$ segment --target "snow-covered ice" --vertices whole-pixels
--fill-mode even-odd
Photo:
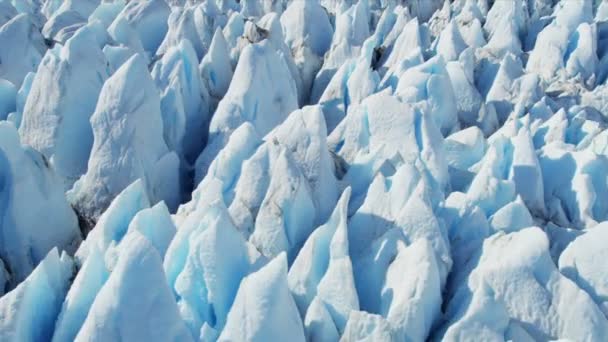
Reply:
[[[13,0],[0,2],[0,341],[8,341],[462,341],[604,341],[608,335],[608,247],[608,1],[602,0]]]

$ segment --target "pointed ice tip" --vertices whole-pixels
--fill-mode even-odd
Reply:
[[[343,213],[346,215],[351,194],[352,190],[350,186],[348,186],[343,192],[336,206],[336,211]]]
[[[230,139],[236,139],[240,137],[249,139],[254,143],[259,140],[261,139],[258,134],[254,126],[248,121],[246,121],[237,128],[230,137]]]
[[[215,31],[210,45],[210,50],[217,44],[221,44],[223,41],[223,44],[226,44],[225,38],[222,30],[221,27],[218,26]]]
[[[7,121],[0,121],[0,148],[2,144],[3,146],[3,141],[11,141],[12,145],[15,141],[19,142],[20,141],[18,132],[13,122]]]
[[[158,202],[158,203],[151,207],[151,209],[155,212],[165,212],[169,213],[169,210],[164,200],[162,200]]]
[[[149,75],[146,59],[139,53],[135,53],[124,63],[119,68],[111,78],[123,78],[126,80],[131,79],[135,80],[139,79],[144,75]]]
[[[325,119],[323,111],[321,105],[314,105],[310,106],[304,107],[304,120],[307,128],[312,128],[313,131],[317,133],[324,138],[327,136],[327,128]]]
[[[251,278],[264,279],[268,283],[274,283],[276,279],[278,279],[281,277],[287,277],[288,268],[287,255],[285,251],[281,251],[277,256],[272,259],[264,266],[259,270],[246,277]]]
[[[280,268],[279,271],[281,271],[281,273],[286,273],[287,271],[287,255],[285,251],[283,251],[279,253],[275,259],[276,260],[272,260],[269,264],[273,262],[278,264]]]
[[[132,183],[123,190],[118,196],[123,196],[130,197],[136,196],[148,199],[148,195],[145,187],[141,178],[138,178]]]

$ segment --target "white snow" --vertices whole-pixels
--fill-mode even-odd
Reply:
[[[65,253],[60,254],[56,249],[52,249],[29,276],[14,290],[0,298],[0,338],[4,341],[29,341],[50,340],[53,333],[55,321],[61,307],[61,303],[70,285],[70,280],[74,272],[72,259]]]
[[[178,166],[179,160],[175,152],[170,152],[162,136],[163,124],[161,116],[159,94],[147,70],[145,62],[140,55],[135,55],[116,71],[103,85],[95,111],[91,117],[91,124],[93,129],[94,141],[86,173],[78,180],[69,194],[70,200],[82,216],[95,221],[108,206],[113,198],[131,183],[140,178],[153,203],[163,199],[171,209],[176,208],[180,198],[179,187]]]
[[[0,54],[0,59],[2,63],[0,66],[0,77],[12,82],[16,87],[20,87],[24,78],[28,72],[35,71],[40,63],[43,55],[46,49],[42,36],[35,26],[32,18],[27,14],[19,14],[3,25],[0,29],[0,45],[10,47],[1,49]]]
[[[608,5],[607,0],[242,0],[0,0],[0,341],[388,341],[603,341],[608,334],[608,273],[604,264],[608,223]]]
[[[23,280],[49,252],[54,246],[73,252],[81,241],[81,237],[76,216],[64,196],[61,180],[49,167],[43,156],[31,148],[21,145],[17,131],[11,123],[0,121],[0,181],[1,213],[0,227],[2,235],[0,242],[0,256],[11,272],[11,288]]]
[[[47,52],[33,80],[23,111],[20,128],[20,134],[24,142],[44,154],[53,168],[65,180],[66,188],[70,188],[79,177],[86,172],[87,164],[93,143],[93,133],[89,119],[93,113],[103,84],[109,75],[107,61],[101,49],[103,42],[98,42],[95,30],[100,28],[93,26],[85,26],[77,31],[64,47],[58,47]]]
[[[209,130],[209,140],[206,148],[198,158],[196,164],[197,174],[205,175],[211,162],[225,145],[232,132],[244,122],[250,122],[258,133],[263,136],[284,120],[288,114],[297,108],[297,90],[284,59],[275,51],[268,40],[260,43],[249,45],[242,52],[231,83],[229,89],[219,105],[211,120]]]
[[[150,241],[142,235],[136,232],[129,235],[122,243],[123,247],[116,265],[107,281],[100,290],[92,304],[86,319],[74,340],[79,341],[104,341],[108,339],[117,340],[174,340],[189,341],[190,337],[185,324],[179,315],[178,309],[171,292],[165,280],[161,257]]]
[[[239,287],[232,309],[228,315],[226,326],[219,337],[218,341],[231,341],[236,340],[245,341],[263,341],[278,340],[305,341],[303,325],[298,313],[297,308],[287,286],[287,263],[285,253],[276,257],[261,269],[245,278]],[[273,324],[280,320],[281,324]]]

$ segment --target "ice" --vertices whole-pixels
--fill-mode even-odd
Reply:
[[[421,178],[424,171],[422,167],[413,163],[405,163],[398,168],[392,176],[386,177],[380,173],[375,176],[368,189],[364,200],[362,204],[350,219],[349,238],[351,255],[355,256],[366,250],[370,241],[374,241],[379,238],[392,227],[394,221],[405,204],[410,197]]]
[[[381,314],[386,318],[394,333],[395,338],[401,340],[422,340],[426,339],[440,311],[441,303],[441,293],[440,276],[433,249],[429,241],[420,239],[406,248],[399,244],[396,258],[387,269],[386,278],[381,294]]]
[[[524,31],[528,23],[529,17],[527,9],[527,1],[523,0],[515,0],[513,1],[500,1],[493,5],[490,8],[485,19],[484,29],[491,35],[493,35],[503,20],[513,20],[516,26],[517,32],[519,33]]]
[[[251,124],[247,122],[241,125],[231,136],[226,146],[220,152],[216,158],[212,163],[207,174],[194,191],[192,195],[192,200],[179,208],[177,215],[178,219],[186,216],[207,200],[204,197],[214,195],[208,191],[213,189],[212,183],[216,182],[220,183],[222,197],[227,203],[231,203],[234,197],[235,187],[241,173],[240,167],[242,163],[250,157],[262,143],[262,141]]]
[[[261,269],[245,278],[240,285],[233,306],[228,315],[226,326],[219,337],[218,341],[231,341],[236,340],[259,341],[281,340],[300,341],[305,341],[303,325],[293,298],[290,293],[287,283],[287,261],[284,253],[276,257]],[[275,324],[278,320],[282,324]]]
[[[23,112],[20,128],[20,134],[24,143],[41,152],[48,160],[51,166],[64,180],[66,188],[70,188],[73,184],[87,169],[87,164],[93,143],[93,133],[89,119],[95,110],[98,97],[104,82],[110,76],[106,59],[101,49],[103,43],[98,41],[95,31],[99,28],[93,25],[81,28],[64,46],[49,50],[43,59],[33,80]]]
[[[136,231],[146,237],[163,259],[171,241],[176,232],[176,228],[173,222],[167,206],[162,201],[152,207],[143,209],[134,216],[128,227],[126,235]]]
[[[226,322],[226,318],[235,298],[239,284],[244,277],[257,267],[259,256],[257,251],[253,252],[253,247],[247,243],[239,233],[233,223],[224,204],[217,200],[206,208],[201,210],[199,220],[190,225],[188,221],[181,225],[177,235],[169,247],[165,261],[165,269],[171,286],[178,297],[178,305],[182,316],[189,327],[193,337],[198,338],[199,331],[204,324],[217,331],[221,331]]]
[[[457,60],[460,54],[467,46],[461,34],[457,24],[455,20],[451,20],[444,29],[439,36],[438,40],[436,43],[435,51],[437,54],[442,56],[445,61],[450,61]]]
[[[503,139],[489,148],[484,157],[480,163],[479,170],[472,180],[466,195],[467,199],[472,203],[480,207],[488,217],[508,203],[515,199],[516,193],[515,185],[512,180],[504,179],[505,167],[504,163],[506,158],[504,148],[508,143]]]
[[[602,341],[608,334],[607,282],[602,265],[604,232],[608,221],[608,84],[608,8],[605,0],[343,0],[113,0],[0,0],[0,341],[168,340],[233,341],[462,341]]]
[[[183,8],[179,7],[175,7],[171,12],[167,23],[169,27],[168,31],[163,40],[156,53],[161,56],[166,53],[169,49],[185,40],[189,41],[196,53],[198,60],[205,54],[203,43],[198,35],[196,27],[194,15],[196,7],[187,7]]]
[[[161,109],[163,121],[164,137],[170,150],[176,151],[182,160],[189,165],[195,161],[203,148],[206,136],[206,126],[209,120],[208,109],[209,96],[206,89],[201,86],[198,71],[198,60],[192,45],[185,39],[168,49],[159,61],[154,64],[151,74],[161,93]]]
[[[396,227],[386,231],[382,236],[373,239],[369,247],[362,252],[352,251],[355,281],[357,292],[360,299],[360,308],[367,312],[380,313],[381,307],[381,297],[382,291],[385,281],[387,270],[392,261],[397,257],[398,246],[405,244],[405,237],[401,229]],[[385,298],[389,306],[392,298]]]
[[[209,172],[193,193],[193,200],[181,208],[178,216],[183,217],[205,202],[204,196],[218,196],[208,191],[214,180],[220,180],[221,193],[239,230],[247,239],[253,232],[252,241],[268,256],[276,255],[279,251],[293,249],[289,256],[291,260],[312,228],[326,219],[335,203],[338,191],[338,185],[334,175],[334,164],[326,148],[324,120],[318,107],[306,107],[291,114],[285,122],[267,135],[263,144],[251,124],[245,123],[234,132],[227,145],[212,164]],[[263,238],[270,230],[278,233],[275,240]],[[297,210],[305,210],[306,214],[298,217]],[[287,234],[280,237],[283,233],[288,234],[291,241],[287,243]],[[242,168],[237,167],[242,162]]]
[[[62,3],[61,1],[53,0],[49,1],[46,1],[42,6],[39,11],[47,18],[49,18],[61,7]]]
[[[255,31],[251,30],[247,31],[248,40],[253,42],[258,41],[266,37],[277,52],[285,61],[290,72],[291,77],[295,82],[298,95],[298,104],[303,105],[308,100],[308,89],[310,89],[310,83],[305,87],[302,80],[305,70],[301,68],[311,68],[318,69],[315,62],[312,62],[313,66],[309,66],[303,65],[299,68],[294,59],[293,52],[285,42],[283,31],[280,21],[279,15],[275,13],[270,13],[265,15],[254,25],[249,25],[248,28],[255,28]],[[311,78],[311,75],[306,76]]]
[[[67,341],[73,341],[85,320],[96,296],[109,277],[110,271],[106,267],[103,255],[95,245],[90,254],[90,258],[87,259],[79,270],[71,285],[56,321],[52,341],[56,342]]]
[[[3,25],[0,29],[0,45],[10,47],[1,49],[0,54],[0,59],[2,63],[0,70],[0,77],[4,78],[12,83],[17,87],[21,86],[24,78],[28,72],[35,71],[38,67],[46,48],[43,37],[35,26],[33,18],[27,14],[19,14]]]
[[[539,157],[540,167],[542,171],[546,204],[549,217],[554,218],[554,222],[561,225],[579,228],[590,227],[605,220],[608,210],[607,205],[596,197],[606,191],[606,183],[600,179],[604,169],[608,166],[605,159],[599,158],[592,152],[587,150],[579,151],[567,151],[555,144],[549,144],[542,149]]]
[[[602,243],[608,230],[607,222],[603,222],[587,230],[583,235],[578,237],[567,246],[559,258],[559,266],[560,272],[577,284],[582,289],[586,291],[593,299],[605,316],[608,316],[608,304],[606,301],[606,294],[608,291],[608,280],[597,261],[603,260],[608,251]]]
[[[328,131],[332,132],[339,123],[343,120],[346,115],[349,103],[347,94],[349,90],[347,86],[349,78],[357,64],[353,61],[349,61],[340,67],[336,73],[334,74],[318,102],[322,107]]]
[[[459,9],[453,8],[459,12],[456,16],[458,23],[462,25],[475,20],[481,22],[485,21],[485,15],[487,15],[487,3],[483,4],[484,0],[460,0],[457,4],[461,6]]]
[[[357,104],[370,95],[376,92],[377,89],[380,82],[380,78],[378,73],[370,67],[373,63],[372,58],[372,51],[369,51],[378,43],[371,38],[367,42],[366,40],[361,52],[362,54],[357,61],[357,63],[354,68],[346,83],[347,92],[346,101],[348,105]]]
[[[383,43],[387,48],[387,52],[390,50],[404,30],[404,26],[411,21],[411,17],[408,8],[401,5],[390,2],[389,1],[389,5],[383,14],[390,18],[392,17],[394,22],[392,24],[389,31],[385,33],[383,39]],[[380,22],[378,26],[380,28]]]
[[[452,272],[446,285],[444,301],[448,300],[453,296],[455,289],[471,271],[471,266],[468,261],[475,257],[475,253],[481,248],[484,241],[490,235],[491,231],[486,215],[480,207],[468,201],[465,194],[458,192],[453,192],[445,201],[438,214],[444,220],[448,234],[453,262]]]
[[[484,102],[482,97],[474,85],[474,80],[470,78],[467,74],[466,66],[459,62],[449,62],[446,67],[453,89],[458,89],[454,93],[459,120],[463,126],[476,126],[482,129],[485,135],[489,135],[494,132],[498,125],[495,109],[493,105],[488,105]]]
[[[418,16],[421,20],[426,21],[430,19],[434,12],[440,8],[442,4],[442,0],[431,0],[427,1],[421,0],[414,0],[410,5],[411,10],[412,14]]]
[[[244,0],[241,9],[241,14],[246,17],[260,17],[264,15],[263,10],[261,4],[256,1],[250,0]]]
[[[592,21],[593,15],[593,4],[589,1],[570,1],[572,2],[564,1],[566,2],[561,2],[554,7],[553,15],[555,16],[555,21],[557,25],[564,26],[568,28],[572,33],[581,23]]]
[[[329,260],[327,269],[325,273],[318,284],[316,296],[321,299],[326,306],[336,325],[339,332],[343,332],[351,310],[359,310],[359,301],[357,296],[353,274],[352,264],[348,252],[347,227],[344,216],[346,216],[346,203],[339,202],[338,206],[342,216],[329,246]],[[350,188],[345,191],[346,202],[350,194]]]
[[[6,120],[9,114],[16,110],[16,106],[17,90],[15,86],[10,82],[4,79],[0,79],[0,120]]]
[[[475,48],[479,48],[487,44],[486,40],[482,26],[481,21],[476,18],[472,19],[472,21],[460,22],[462,19],[460,15],[455,19],[459,20],[459,28],[463,39],[468,46]]]
[[[594,340],[605,334],[608,327],[608,322],[602,313],[589,296],[568,279],[560,274],[550,257],[548,240],[542,229],[531,227],[511,234],[499,233],[486,240],[476,266],[466,282],[461,285],[456,295],[450,302],[447,309],[447,315],[451,323],[441,339],[448,340],[456,340],[461,336],[484,336],[496,338],[505,338],[516,329],[521,330],[534,339],[557,339]],[[583,316],[590,318],[583,321],[575,318]]]
[[[424,180],[417,184],[416,188],[401,210],[396,218],[396,224],[402,228],[406,236],[410,241],[414,241],[418,239],[426,239],[430,241],[436,254],[438,267],[442,286],[444,285],[448,274],[452,266],[453,262],[450,254],[450,250],[446,227],[443,222],[436,217],[433,210],[433,200],[431,192],[427,184]],[[411,213],[417,213],[413,216]]]
[[[393,159],[398,153],[406,160],[421,156],[434,180],[442,187],[447,181],[447,166],[443,158],[443,140],[434,120],[408,104],[400,101],[398,97],[391,95],[386,91],[382,91],[367,98],[360,104],[351,109],[349,114],[331,134],[328,139],[329,146],[342,158],[349,163],[353,163],[361,150],[368,153],[379,151],[375,158],[381,161]],[[356,173],[351,176],[358,178]]]
[[[217,1],[219,9],[224,13],[234,12],[232,13],[234,13],[239,10],[239,4],[235,1],[237,0],[221,0]]]
[[[117,47],[113,46],[108,46],[104,47],[104,50],[120,48],[125,48],[129,50],[128,56],[124,58],[118,63],[114,62],[114,58],[107,57],[115,71],[130,57],[134,54],[137,53],[144,57],[148,54],[144,51],[144,48],[136,30],[132,27],[126,19],[121,17],[117,17],[108,28],[107,31],[111,37],[115,42],[121,44]]]
[[[0,27],[2,26],[13,18],[18,15],[18,13],[14,6],[9,2],[8,1],[4,1],[0,3]]]
[[[219,104],[210,124],[208,145],[201,155],[197,158],[196,167],[202,175],[206,174],[212,160],[225,145],[233,131],[244,122],[250,122],[258,133],[263,136],[284,120],[288,114],[297,108],[297,90],[284,59],[276,52],[269,41],[259,43],[247,46],[242,52],[231,83],[227,93]]]
[[[327,131],[323,115],[319,106],[309,106],[291,113],[286,120],[266,137],[266,141],[276,140],[291,150],[296,164],[300,169],[310,186],[314,203],[316,209],[315,222],[320,223],[325,221],[329,216],[339,196],[338,185],[334,173],[333,159],[327,147]]]
[[[408,57],[411,53],[411,51],[417,48],[422,48],[422,43],[420,35],[420,28],[418,18],[413,18],[405,24],[393,44],[389,44],[391,37],[390,37],[398,26],[401,15],[397,20],[393,29],[386,38],[384,44],[387,45],[387,49],[382,55],[382,60],[380,61],[384,68],[390,69],[396,67],[403,59]]]
[[[126,4],[125,0],[117,0],[119,1],[107,2],[101,2],[89,16],[89,22],[97,20],[101,22],[104,27],[109,27],[117,16],[122,11]]]
[[[75,11],[84,18],[88,18],[91,14],[98,6],[100,2],[99,0],[67,0],[62,2],[60,6],[52,13],[56,15],[56,14],[68,11]]]
[[[230,16],[226,25],[222,30],[230,48],[230,61],[234,70],[238,60],[240,51],[238,48],[239,43],[242,41],[243,37],[245,22],[245,18],[241,14],[237,12],[233,12]]]
[[[313,301],[317,298],[332,318],[338,331],[343,333],[350,310],[358,310],[359,304],[354,282],[352,264],[349,256],[348,245],[348,238],[346,216],[351,191],[348,187],[342,195],[332,215],[326,224],[319,227],[311,234],[298,255],[289,273],[289,287],[293,294],[301,314],[308,316],[306,312]]]
[[[28,277],[17,288],[0,298],[0,338],[4,341],[31,341],[50,340],[52,336],[56,318],[61,308],[61,304],[70,285],[70,280],[74,274],[73,261],[65,252],[59,253],[57,249],[52,249]]]
[[[486,142],[484,138],[483,133],[478,127],[469,127],[446,137],[444,146],[447,161],[449,166],[461,170],[467,170],[482,159],[485,153],[486,147]]]
[[[596,49],[595,45],[594,30],[587,23],[592,22],[592,7],[590,1],[564,1],[555,6],[553,15],[555,19],[539,33],[536,43],[530,57],[527,68],[530,71],[538,73],[545,81],[552,81],[564,67],[568,77],[575,76],[580,73],[581,78],[586,82],[593,72],[597,56],[592,52]]]
[[[94,140],[86,174],[79,179],[69,193],[70,200],[77,209],[80,215],[94,222],[110,203],[112,199],[131,183],[140,177],[152,203],[164,199],[170,209],[175,210],[181,196],[179,192],[178,158],[175,152],[170,152],[162,138],[163,124],[161,116],[159,95],[150,75],[143,57],[138,54],[132,57],[113,74],[103,85],[95,111],[91,118]],[[129,146],[126,150],[122,146]]]
[[[443,6],[435,11],[431,17],[428,21],[429,29],[432,35],[439,36],[439,35],[449,22],[451,18],[451,7],[449,2],[444,1]]]
[[[528,129],[522,128],[512,140],[513,148],[513,153],[509,178],[512,179],[516,186],[516,190],[522,197],[527,206],[534,212],[539,213],[543,213],[545,209],[543,194],[544,194],[543,183],[543,176]]]
[[[570,39],[567,56],[565,56],[567,61],[565,66],[568,76],[571,77],[580,76],[583,80],[588,81],[595,73],[596,67],[598,63],[597,54],[597,31],[596,26],[592,26],[587,23],[581,23]]]
[[[458,121],[455,96],[446,67],[445,62],[441,55],[437,55],[423,64],[407,69],[401,76],[396,88],[395,93],[402,98],[404,102],[413,103],[425,101],[428,107],[436,126],[440,128],[443,135],[447,135],[451,132],[458,130]]]
[[[150,0],[148,1],[129,1],[117,16],[114,22],[124,20],[135,30],[146,52],[155,53],[167,31],[167,20],[170,10],[166,2],[162,0]]]
[[[124,236],[127,233],[129,225],[132,220],[140,210],[150,207],[150,203],[148,195],[141,180],[136,180],[113,199],[109,206],[100,217],[94,228],[80,246],[76,254],[77,259],[82,265],[88,258],[90,253],[97,251],[103,255],[111,246],[117,244]]]
[[[289,48],[292,52],[302,78],[303,96],[302,100],[306,101],[309,96],[315,76],[323,63],[323,56],[330,49],[333,33],[333,29],[326,11],[317,0],[309,1],[294,1],[289,4],[285,11],[281,16],[281,24],[285,37],[285,41]]]
[[[19,128],[21,123],[23,110],[24,109],[26,100],[32,85],[35,74],[34,72],[29,72],[25,77],[22,85],[17,92],[15,102],[15,111],[9,114],[6,119],[11,122],[15,125],[15,127]]]
[[[0,296],[4,295],[5,291],[5,290],[10,279],[10,275],[6,269],[3,261],[0,258]]]
[[[43,28],[42,33],[44,37],[63,44],[72,36],[75,31],[86,23],[86,18],[82,17],[77,11],[70,10],[55,14],[48,20]]]
[[[368,313],[364,311],[352,311],[350,315],[344,332],[340,341],[350,341],[352,340],[369,342],[374,341],[386,342],[395,340],[395,338],[391,331],[391,328],[383,317],[378,315]]]
[[[494,105],[498,117],[503,123],[510,113],[512,109],[511,98],[512,87],[515,80],[522,76],[523,72],[521,62],[518,58],[511,54],[506,54],[502,59],[497,70],[492,82],[485,87],[480,86],[482,94],[486,96],[486,101]],[[530,66],[530,60],[527,65]]]
[[[306,337],[308,340],[323,341],[339,341],[340,335],[326,306],[319,297],[315,297],[306,313],[304,322]]]
[[[248,238],[254,230],[255,216],[267,192],[271,175],[263,170],[273,170],[272,166],[278,157],[281,147],[274,144],[263,144],[257,150],[242,166],[241,175],[235,183],[233,193],[233,199],[230,205],[230,212],[239,230]]]
[[[204,56],[199,66],[202,82],[207,89],[214,102],[215,107],[219,101],[226,93],[232,79],[233,73],[232,67],[230,61],[230,52],[228,44],[221,29],[217,28],[215,32],[209,48],[209,52]]]
[[[349,59],[358,55],[362,44],[370,36],[369,19],[369,5],[367,1],[361,1],[354,4],[344,11],[336,14],[333,39],[322,66],[316,76],[312,86],[310,102],[317,103],[330,81],[341,65]],[[348,6],[346,2],[342,2],[343,6]]]
[[[42,7],[42,3],[38,1],[22,1],[12,0],[11,3],[15,8],[19,14],[25,14],[29,16],[37,29],[41,28],[44,24],[45,20],[46,20],[44,16],[41,12]]]
[[[48,19],[42,30],[42,34],[47,38],[63,44],[68,39],[81,27],[87,22],[87,18],[93,13],[100,4],[99,0],[70,0],[61,2],[48,1],[45,5],[48,11],[46,15]],[[57,8],[51,8],[57,6]]]
[[[286,149],[282,148],[275,162],[271,172],[273,176],[270,181],[266,195],[262,202],[255,220],[255,228],[249,240],[267,257],[274,257],[285,250],[290,261],[294,259],[298,250],[312,231],[315,217],[315,206],[306,180],[295,163],[291,155]]]
[[[165,280],[161,257],[150,241],[139,233],[135,232],[128,235],[122,243],[122,249],[116,265],[107,281],[103,286],[93,302],[86,319],[75,338],[75,341],[99,341],[108,339],[137,340],[180,340],[187,341],[191,339],[185,324],[181,318],[173,296]]]
[[[331,44],[331,37],[333,34],[333,30],[329,21],[327,14],[317,0],[308,1],[292,2],[281,16],[281,23],[284,28],[286,42],[292,50],[303,44],[312,50],[319,57],[323,56],[329,48]]]
[[[484,46],[484,49],[488,49],[491,54],[500,59],[508,53],[518,56],[522,53],[522,44],[520,40],[517,24],[514,20],[506,16],[504,19],[500,20],[494,31],[492,36],[487,45]]]
[[[501,208],[491,216],[488,223],[494,231],[504,231],[508,233],[520,230],[534,225],[533,218],[528,209],[521,198],[517,197],[515,200],[507,204]]]
[[[526,68],[530,72],[534,72],[541,76],[544,80],[549,81],[553,79],[555,75],[563,66],[563,57],[566,51],[568,43],[568,38],[571,32],[566,28],[553,22],[540,32],[533,50],[530,55]]]
[[[54,247],[73,252],[80,242],[81,237],[76,216],[65,199],[61,181],[49,167],[43,156],[31,148],[21,145],[17,131],[11,123],[3,121],[0,126],[0,191],[2,219],[0,223],[3,238],[0,242],[0,255],[5,264],[11,271],[11,288],[23,280],[49,252]]]

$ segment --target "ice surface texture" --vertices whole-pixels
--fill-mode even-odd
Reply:
[[[552,341],[605,341],[608,334],[608,116],[608,1],[582,0],[103,0],[0,0],[0,341]]]

